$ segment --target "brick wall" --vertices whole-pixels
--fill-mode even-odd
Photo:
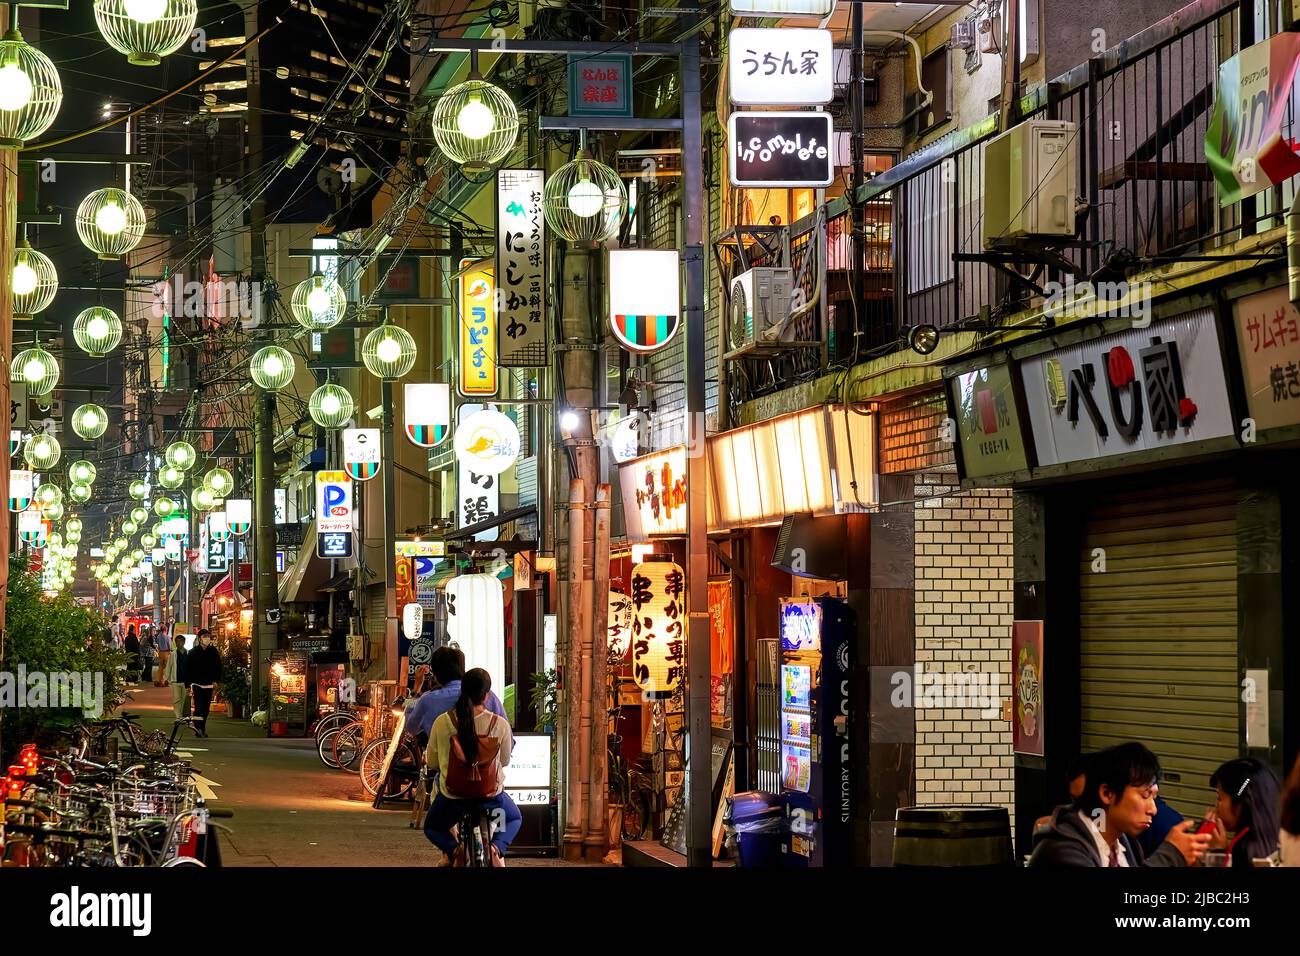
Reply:
[[[1010,698],[1010,656],[1013,613],[1013,526],[1011,491],[994,489],[959,492],[954,471],[935,471],[915,475],[916,661],[927,671],[1000,673],[999,694],[1004,699]],[[916,788],[918,804],[992,804],[1006,806],[1014,821],[1014,778],[1011,722],[991,717],[977,707],[927,706],[920,702],[916,712]]]

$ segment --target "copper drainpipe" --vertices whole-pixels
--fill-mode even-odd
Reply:
[[[608,850],[609,837],[607,817],[608,789],[608,598],[610,578],[611,490],[609,484],[598,484],[595,497],[595,530],[593,564],[593,585],[591,598],[590,645],[591,680],[589,697],[591,702],[590,757],[590,787],[586,843],[588,859],[601,860]]]
[[[569,487],[568,542],[568,617],[567,640],[561,689],[562,699],[561,710],[566,722],[565,826],[563,837],[565,859],[581,858],[585,836],[584,801],[588,784],[586,768],[589,761],[588,748],[583,734],[582,705],[584,686],[582,680],[583,636],[587,614],[583,599],[585,531],[585,485],[582,479],[572,479]]]

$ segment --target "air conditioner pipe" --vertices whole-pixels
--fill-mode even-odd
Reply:
[[[1300,305],[1300,190],[1298,190],[1286,216],[1286,240],[1289,290],[1289,300],[1294,305]]]

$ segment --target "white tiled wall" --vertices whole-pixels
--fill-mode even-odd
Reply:
[[[1005,700],[1011,693],[1011,635],[1013,616],[1013,520],[1011,491],[995,489],[958,492],[956,472],[936,471],[915,476],[916,660],[928,670],[1000,672],[999,692]],[[916,712],[916,787],[918,804],[990,804],[1006,806],[1014,821],[1014,780],[1011,721],[985,716],[979,708],[920,706]]]

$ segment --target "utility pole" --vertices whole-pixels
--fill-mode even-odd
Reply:
[[[854,302],[854,316],[865,317],[864,275],[865,271],[865,210],[860,198],[860,190],[864,182],[864,169],[865,49],[863,3],[853,3],[851,9],[851,77],[850,96],[852,171],[850,201],[852,224],[851,266],[852,282],[851,292]]]
[[[250,649],[250,702],[253,709],[259,707],[263,682],[263,657],[278,646],[278,578],[275,561],[276,549],[274,514],[274,430],[276,418],[275,394],[258,390],[254,400],[254,594],[255,616]],[[248,135],[247,157],[250,170],[259,168],[264,161],[260,80],[260,44],[252,44],[246,52],[248,107],[247,115]],[[251,268],[261,306],[266,305],[261,289],[267,276],[265,202],[259,194],[250,207]],[[246,36],[254,36],[258,33],[257,3],[247,3],[244,8]],[[236,554],[233,580],[238,583],[239,563]],[[260,331],[259,337],[269,340],[269,332]]]
[[[383,537],[385,577],[385,610],[384,679],[396,679],[400,689],[404,685],[403,676],[398,673],[398,616],[396,588],[395,524],[396,520],[395,481],[396,464],[394,444],[393,382],[385,378],[381,383],[382,429],[381,433],[383,489]]]
[[[0,282],[0,408],[11,408],[10,376],[13,338],[13,301],[12,282],[8,281],[15,252],[18,172],[18,152],[14,147],[0,148],[0,263],[6,263],[5,281]],[[0,510],[0,659],[4,655],[6,640],[6,611],[9,577],[11,514],[7,506],[9,491],[9,467],[0,468],[0,499],[6,500],[6,506]],[[9,438],[7,430],[2,438],[7,442]]]

